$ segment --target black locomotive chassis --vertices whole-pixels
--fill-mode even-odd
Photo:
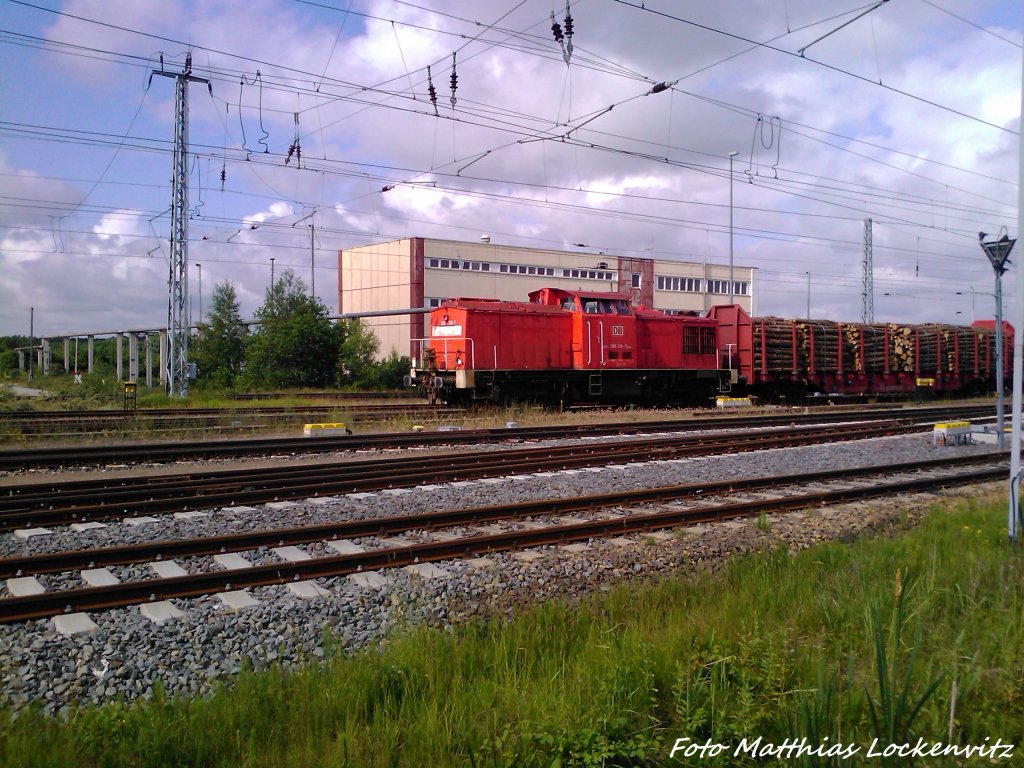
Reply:
[[[557,370],[477,370],[472,372],[473,387],[457,388],[455,371],[419,371],[417,378],[424,386],[437,387],[437,398],[447,403],[462,404],[471,401],[486,401],[497,402],[530,400],[565,404],[594,402],[607,403],[634,403],[644,405],[684,404],[707,406],[716,395],[730,392],[731,371],[727,369],[604,369],[600,370],[561,369]]]

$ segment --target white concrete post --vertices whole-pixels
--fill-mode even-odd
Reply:
[[[129,358],[128,381],[133,382],[138,382],[138,365],[139,361],[138,340],[138,334],[133,332],[128,335],[128,350]]]
[[[159,348],[159,369],[158,373],[159,383],[164,384],[167,365],[167,334],[166,330],[158,330]]]

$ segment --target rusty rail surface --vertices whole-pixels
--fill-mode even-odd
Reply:
[[[856,500],[903,494],[989,481],[1006,477],[1005,462],[995,466],[957,473],[873,483],[868,486],[802,493],[775,499],[713,504],[694,509],[664,509],[650,513],[518,530],[449,541],[414,544],[408,546],[292,562],[286,562],[164,579],[152,579],[100,587],[56,590],[28,596],[0,599],[0,624],[49,617],[68,612],[102,610],[159,600],[194,597],[229,590],[341,576],[361,571],[449,559],[534,546],[561,544],[598,537],[659,529]],[[506,516],[536,516],[627,504],[673,500],[694,492],[694,486],[675,487],[605,494],[580,498],[560,499],[461,511],[476,520],[502,509]],[[786,479],[805,484],[828,478],[832,480],[864,476],[869,471],[863,468],[849,472],[806,473]],[[875,474],[907,470],[911,465],[869,468]],[[439,523],[424,521],[419,527],[436,527]],[[781,478],[770,479],[776,485]]]
[[[808,413],[789,412],[776,415],[745,417],[696,415],[692,418],[628,423],[462,430],[449,432],[387,433],[341,437],[252,438],[225,440],[208,440],[194,443],[176,442],[0,450],[0,470],[83,466],[223,457],[366,450],[377,448],[392,448],[466,444],[494,441],[515,441],[663,432],[687,430],[773,426],[812,422],[822,423],[871,419],[914,419],[923,423],[958,418],[978,418],[992,415],[993,407],[948,405],[923,408],[866,409],[861,411],[825,409]]]
[[[849,425],[756,431],[722,436],[692,435],[605,443],[397,458],[355,462],[334,462],[313,466],[232,470],[150,478],[78,481],[62,484],[8,486],[0,500],[0,532],[35,526],[56,525],[267,502],[400,487],[432,482],[448,482],[511,474],[585,467],[609,463],[623,463],[741,452],[920,432],[920,425],[889,422],[868,422]]]

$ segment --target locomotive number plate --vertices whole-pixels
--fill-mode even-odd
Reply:
[[[624,327],[620,325],[615,325],[611,326],[611,336],[624,336]]]

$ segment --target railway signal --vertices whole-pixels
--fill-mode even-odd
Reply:
[[[995,353],[997,398],[997,448],[1003,451],[1005,443],[1003,393],[1004,389],[1003,374],[1002,294],[1001,278],[1007,269],[1009,255],[1015,243],[1015,239],[1011,239],[1005,234],[997,240],[986,241],[987,234],[979,231],[979,241],[995,272],[996,334],[996,349]]]

